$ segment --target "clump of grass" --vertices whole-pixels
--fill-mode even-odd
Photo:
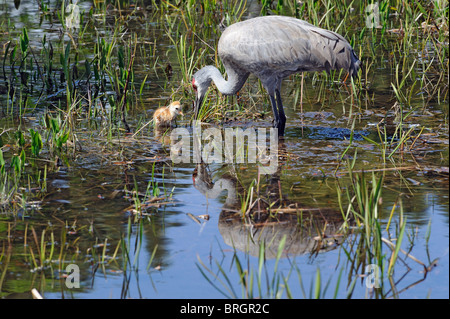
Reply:
[[[338,188],[338,197],[342,214],[346,220],[352,215],[357,227],[353,233],[356,238],[350,242],[348,248],[345,249],[351,273],[357,274],[359,269],[365,269],[370,265],[376,265],[379,270],[379,286],[374,292],[377,297],[387,298],[390,293],[396,293],[395,286],[399,284],[406,276],[399,275],[400,279],[396,282],[393,277],[400,272],[399,260],[406,266],[406,261],[399,256],[400,251],[409,259],[421,265],[424,269],[424,279],[430,267],[402,249],[408,226],[407,219],[404,215],[401,196],[392,208],[385,227],[383,230],[381,212],[384,171],[382,176],[377,176],[373,171],[371,178],[367,179],[364,173],[358,174],[353,173],[353,164],[348,163],[349,176],[351,181],[350,187],[345,190],[348,205],[346,210],[341,197],[341,190]],[[399,220],[393,230],[392,224],[396,215]],[[414,237],[410,237],[410,245],[414,245]],[[347,223],[343,225],[347,229],[353,228]],[[389,283],[384,283],[386,278]],[[407,266],[407,272],[411,269]]]
[[[155,179],[155,172],[156,162],[153,162],[151,177],[147,184],[145,192],[140,192],[136,180],[134,182],[134,189],[130,191],[125,188],[125,193],[131,195],[130,197],[134,204],[124,209],[124,211],[132,213],[135,219],[135,223],[138,219],[150,216],[157,211],[156,210],[162,206],[172,203],[172,198],[175,187],[172,188],[170,192],[166,189],[164,179],[164,167],[162,174],[162,185]],[[160,191],[162,187],[163,191]]]

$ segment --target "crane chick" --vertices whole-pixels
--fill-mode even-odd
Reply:
[[[184,116],[184,115],[181,110],[182,109],[181,105],[179,101],[173,101],[169,106],[163,107],[160,108],[156,110],[153,116],[154,122],[156,126],[171,126],[172,122],[175,120],[178,115]]]

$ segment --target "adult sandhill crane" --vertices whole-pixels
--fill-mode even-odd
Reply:
[[[234,95],[242,88],[250,73],[258,77],[269,94],[274,118],[274,127],[278,129],[279,137],[284,135],[286,118],[283,107],[280,93],[282,79],[294,73],[309,71],[328,71],[341,68],[347,70],[351,76],[356,76],[358,70],[361,63],[350,44],[339,34],[315,26],[296,18],[281,16],[266,16],[254,18],[228,26],[220,37],[218,45],[218,52],[226,71],[228,79],[224,79],[219,70],[213,66],[205,66],[194,74],[191,84],[196,92],[194,107],[196,121],[205,95],[212,80],[220,92],[225,95]]]

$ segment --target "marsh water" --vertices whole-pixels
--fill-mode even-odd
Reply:
[[[300,101],[301,75],[293,76],[283,81],[283,96],[287,118],[285,138],[279,142],[276,169],[269,174],[260,173],[261,163],[175,163],[171,158],[171,132],[158,132],[150,123],[154,110],[175,100],[181,100],[185,116],[177,119],[177,126],[193,140],[191,120],[194,94],[184,76],[176,44],[170,39],[190,35],[198,48],[185,51],[196,56],[203,47],[214,47],[220,34],[218,25],[227,7],[218,3],[212,19],[201,19],[202,26],[189,26],[189,10],[166,5],[164,10],[151,1],[137,1],[132,7],[120,6],[120,1],[110,5],[78,1],[81,26],[69,32],[57,15],[63,5],[62,1],[41,1],[48,6],[46,11],[34,1],[20,1],[18,6],[12,1],[0,0],[0,40],[2,47],[3,73],[0,80],[1,146],[6,170],[14,174],[13,161],[24,147],[27,157],[18,186],[3,177],[0,219],[0,295],[4,298],[31,298],[31,289],[36,288],[44,298],[222,298],[226,297],[301,298],[317,297],[330,298],[449,298],[448,97],[448,56],[445,69],[441,69],[431,39],[424,50],[422,38],[414,35],[411,50],[406,58],[398,54],[400,35],[395,31],[360,37],[364,19],[353,13],[351,20],[340,32],[351,40],[365,67],[358,99],[343,72],[331,80],[325,75],[305,74],[301,105]],[[368,288],[366,266],[372,262],[360,262],[356,253],[364,227],[352,219],[345,228],[344,216],[352,195],[350,169],[353,175],[364,175],[370,188],[374,178],[383,180],[381,198],[377,201],[381,236],[394,244],[405,221],[405,230],[393,276],[382,275],[382,288]],[[206,106],[217,108],[220,114],[201,128],[270,129],[272,118],[269,100],[255,78],[251,77],[237,99],[211,94]],[[86,86],[98,53],[94,49],[95,43],[114,41],[123,51],[111,55],[112,61],[135,52],[127,118],[132,133],[126,133],[119,117],[113,119],[114,101],[99,96],[115,96],[114,72],[108,74],[104,91],[98,88],[98,97],[88,97]],[[60,117],[62,124],[72,113],[69,140],[58,150],[53,149],[52,136],[43,134],[43,146],[38,157],[30,154],[30,129],[49,133],[46,116]],[[62,59],[67,43],[71,43],[69,66],[78,66],[78,93],[77,111],[68,109]],[[400,64],[413,71],[418,80],[427,75],[425,83],[414,86],[409,77],[405,83],[407,100],[399,102],[391,83],[396,84]],[[24,27],[29,36],[28,63],[25,71],[20,66],[19,49]],[[247,1],[240,7],[242,19],[261,14],[259,2]],[[71,275],[65,268],[75,264],[79,270],[79,287],[69,287],[67,280]],[[46,67],[50,42],[54,50],[53,76],[44,77]],[[398,117],[404,114],[401,131],[410,134],[399,149]],[[385,240],[382,251],[386,270],[393,251]],[[212,52],[193,69],[216,62]],[[393,13],[388,29],[400,29],[400,22]],[[17,142],[17,130],[23,131],[28,148]],[[381,145],[384,137],[392,142],[385,150]],[[448,26],[443,44],[448,54]],[[198,7],[194,13],[201,17],[206,7]],[[9,59],[14,45],[18,48],[14,59]],[[53,88],[41,83],[51,77]],[[375,37],[378,46],[366,44]],[[223,105],[232,105],[231,111],[224,110]],[[340,21],[330,21],[335,29]],[[257,277],[263,278],[258,288]]]

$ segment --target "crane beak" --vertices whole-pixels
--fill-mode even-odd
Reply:
[[[202,104],[204,97],[202,96],[199,97],[197,94],[194,104],[194,113],[195,115],[194,120],[198,120],[199,111],[202,105]]]

